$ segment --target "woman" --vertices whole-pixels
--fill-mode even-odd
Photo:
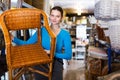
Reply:
[[[54,60],[53,67],[53,71],[52,80],[63,80],[63,59],[70,60],[72,56],[72,52],[71,39],[69,32],[65,30],[60,28],[60,24],[62,20],[63,16],[63,9],[61,7],[57,6],[53,7],[50,11],[50,18],[51,26],[50,24],[51,29],[56,36],[56,48]],[[42,39],[42,45],[43,47],[47,52],[49,55],[50,45],[50,39],[49,35],[44,27],[41,28],[42,35],[41,33]],[[13,43],[14,41],[17,45],[30,44],[35,43],[37,39],[37,33],[34,34],[34,35],[30,37],[27,41],[23,41],[15,37],[13,39]],[[46,77],[36,74],[35,75],[35,79],[38,80],[49,80]],[[35,68],[38,68],[39,69],[36,65]],[[64,53],[63,51],[64,48]]]

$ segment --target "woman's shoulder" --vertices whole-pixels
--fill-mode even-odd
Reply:
[[[45,30],[47,29],[43,26],[42,25],[41,30]]]
[[[44,26],[42,27],[41,28],[42,33],[43,32],[47,32],[46,28]]]
[[[70,32],[66,29],[61,28],[63,29],[60,30],[63,32],[68,33]]]
[[[64,35],[62,34],[66,35],[70,35],[69,31],[65,29],[61,29],[61,34]]]

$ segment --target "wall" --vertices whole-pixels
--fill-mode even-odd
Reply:
[[[39,9],[44,9],[44,0],[25,0],[23,1]]]

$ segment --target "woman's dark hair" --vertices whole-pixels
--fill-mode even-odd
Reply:
[[[50,10],[50,14],[52,10],[56,10],[60,11],[62,18],[63,16],[63,9],[59,6],[55,6]]]

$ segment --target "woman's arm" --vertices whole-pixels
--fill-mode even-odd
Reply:
[[[55,55],[56,58],[60,58],[70,60],[72,57],[72,49],[71,42],[71,38],[69,34],[68,34],[64,36],[64,42],[63,40],[64,47],[64,51],[65,52],[61,53],[56,52]]]
[[[36,42],[37,42],[37,32],[35,32],[33,36],[32,36],[26,41],[19,39],[16,37],[14,37],[12,41],[16,44],[19,45],[32,44]]]

